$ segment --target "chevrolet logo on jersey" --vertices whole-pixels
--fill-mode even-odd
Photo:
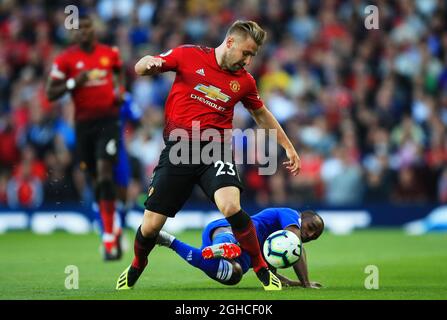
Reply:
[[[221,92],[221,89],[217,87],[211,85],[207,86],[202,84],[198,84],[194,89],[200,92],[205,94],[205,97],[210,99],[214,101],[219,100],[223,102],[227,102],[230,100],[230,96],[227,95]]]

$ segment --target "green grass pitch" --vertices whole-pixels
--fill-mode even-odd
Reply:
[[[280,292],[264,292],[251,270],[237,286],[230,287],[214,282],[199,270],[190,266],[169,249],[157,247],[150,257],[150,264],[133,291],[115,291],[115,280],[132,259],[132,251],[127,251],[122,261],[103,263],[99,254],[99,238],[97,234],[73,235],[61,232],[50,235],[35,235],[28,232],[11,232],[0,236],[0,299],[87,299],[91,300],[112,299],[125,299],[188,300],[192,299],[223,300],[260,300],[355,299],[447,299],[447,236],[443,234],[433,234],[421,236],[408,236],[399,230],[371,230],[357,231],[347,236],[337,236],[327,233],[318,240],[306,245],[311,280],[319,281],[325,286],[319,290],[296,288],[286,288]],[[379,271],[379,290],[367,290],[364,285],[366,277],[365,267],[369,265],[376,265]],[[76,265],[79,271],[79,289],[65,289],[66,274],[64,269],[69,265]],[[200,231],[189,231],[178,235],[180,239],[195,245],[200,245]],[[282,271],[286,276],[294,276],[291,268]],[[133,243],[134,232],[128,231],[127,238]]]

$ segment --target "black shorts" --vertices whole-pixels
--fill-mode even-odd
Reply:
[[[120,124],[119,119],[115,117],[83,121],[76,122],[76,137],[77,159],[82,170],[88,170],[93,176],[96,172],[96,162],[100,159],[105,159],[114,162],[116,161],[118,153],[118,144],[120,136]]]
[[[201,143],[199,148],[189,148],[189,158],[185,161],[181,163],[171,161],[169,155],[172,149],[178,150],[175,142],[166,142],[166,146],[163,150],[160,156],[159,162],[152,175],[148,192],[148,196],[145,202],[146,209],[170,217],[174,217],[190,196],[195,185],[198,184],[212,202],[214,202],[214,194],[218,189],[228,186],[236,186],[242,193],[243,187],[234,160],[232,152],[227,149],[227,153],[224,153],[224,148],[222,144],[221,150],[220,154],[211,152],[210,153],[214,161],[204,160],[197,156],[205,146],[211,147],[210,143]],[[197,157],[193,163],[193,155]]]

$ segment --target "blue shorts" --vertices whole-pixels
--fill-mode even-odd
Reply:
[[[201,250],[206,247],[218,243],[226,242],[238,244],[238,242],[233,234],[229,232],[220,237],[218,242],[213,242],[211,237],[215,229],[222,227],[230,227],[230,225],[226,219],[219,219],[208,224],[202,233],[202,243]],[[242,255],[238,258],[234,259],[235,261],[239,263],[241,267],[244,274],[252,267],[251,260],[250,256],[246,253],[242,251]]]

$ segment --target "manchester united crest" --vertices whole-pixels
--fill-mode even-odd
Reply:
[[[237,80],[234,80],[230,81],[230,89],[234,92],[236,93],[237,92],[240,90],[240,85],[238,81]]]
[[[109,57],[105,56],[103,56],[100,58],[100,62],[101,66],[106,67],[108,67],[110,65],[110,61]]]

